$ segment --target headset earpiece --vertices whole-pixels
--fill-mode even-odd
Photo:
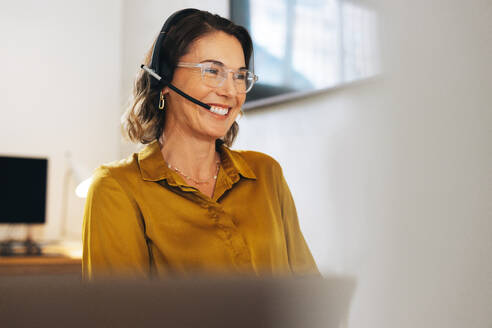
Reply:
[[[175,25],[178,21],[187,16],[191,14],[200,11],[192,8],[188,8],[176,12],[169,17],[165,22],[157,39],[154,45],[152,53],[151,61],[149,67],[163,79],[159,81],[151,77],[151,88],[157,88],[161,89],[172,81],[173,69],[165,60],[162,60],[161,49],[162,51],[162,45],[171,27]]]

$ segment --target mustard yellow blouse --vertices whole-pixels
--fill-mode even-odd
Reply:
[[[318,274],[318,270],[301,232],[294,203],[280,166],[274,159],[262,153],[250,151],[234,151],[224,146],[220,146],[221,165],[212,199],[187,184],[179,174],[168,168],[161,154],[158,141],[154,141],[145,147],[142,151],[123,160],[105,165],[97,169],[86,201],[83,228],[83,278],[113,275],[124,275],[140,277],[198,274],[245,274],[279,276],[293,274]]]

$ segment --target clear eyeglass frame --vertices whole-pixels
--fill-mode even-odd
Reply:
[[[221,87],[228,77],[229,73],[233,73],[232,76],[235,88],[238,93],[246,93],[250,91],[257,80],[258,82],[258,76],[246,69],[241,69],[237,70],[230,69],[219,63],[211,62],[194,63],[186,62],[178,62],[176,67],[189,68],[199,68],[201,72],[202,81],[207,85],[211,87]]]

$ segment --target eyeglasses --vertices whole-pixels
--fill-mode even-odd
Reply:
[[[233,79],[235,88],[238,93],[246,93],[250,91],[258,78],[255,74],[243,68],[236,71],[226,68],[222,63],[216,62],[190,63],[184,62],[178,62],[176,67],[191,68],[200,68],[202,81],[208,86],[214,88],[222,86],[227,79],[229,71],[233,73]]]

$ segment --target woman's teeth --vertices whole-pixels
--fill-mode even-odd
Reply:
[[[221,115],[223,116],[227,114],[229,110],[228,108],[224,108],[216,106],[211,106],[210,111],[219,115]]]

